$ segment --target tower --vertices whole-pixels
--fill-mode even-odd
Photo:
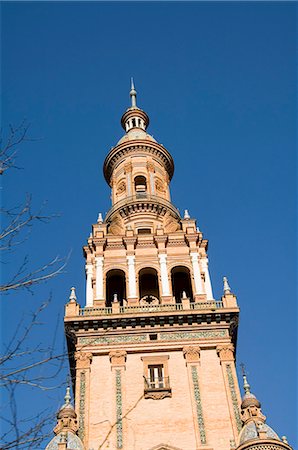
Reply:
[[[104,162],[104,176],[111,189],[112,205],[104,220],[100,213],[84,249],[86,261],[86,306],[80,307],[73,287],[65,314],[65,325],[76,410],[64,405],[58,414],[58,424],[55,430],[56,436],[46,449],[70,449],[75,435],[77,448],[85,449],[188,450],[203,449],[207,450],[254,449],[278,450],[291,448],[286,441],[281,439],[267,426],[258,401],[252,394],[245,379],[245,393],[242,403],[235,366],[235,355],[239,310],[236,299],[225,277],[221,300],[214,299],[208,264],[208,242],[186,209],[182,218],[171,201],[170,184],[174,170],[173,160],[167,149],[146,132],[150,117],[137,106],[136,91],[132,82],[130,94],[132,106],[126,110],[121,119],[125,134],[107,156]],[[71,426],[60,420],[71,417]]]

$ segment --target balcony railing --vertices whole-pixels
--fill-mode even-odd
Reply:
[[[144,378],[144,382],[145,386],[144,385],[145,391],[163,389],[170,389],[170,384],[169,377],[157,377],[155,378]]]
[[[98,307],[87,307],[79,309],[79,316],[86,316],[90,315],[94,316],[105,315],[126,314],[147,312],[151,313],[160,312],[190,310],[204,310],[209,309],[213,310],[223,308],[223,304],[222,301],[208,301],[206,302],[190,303],[188,308],[184,308],[182,303],[169,304],[151,305],[122,306],[117,309],[110,307],[96,308]]]
[[[129,196],[115,203],[112,207],[108,212],[105,219],[105,222],[108,222],[115,211],[135,203],[141,203],[148,202],[158,204],[165,207],[171,210],[178,217],[180,217],[180,214],[177,208],[169,201],[160,196],[153,195],[146,193],[139,193],[133,196]]]

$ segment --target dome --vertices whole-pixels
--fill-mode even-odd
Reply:
[[[250,440],[255,439],[259,439],[258,426],[255,422],[252,421],[243,426],[243,427],[240,433],[239,438],[239,443],[240,445]],[[263,423],[261,423],[259,427],[259,430],[261,430],[267,433],[267,437],[273,439],[280,440],[278,436],[267,424]]]
[[[242,399],[242,403],[241,406],[242,408],[246,408],[250,406],[255,406],[258,408],[262,407],[259,401],[255,396],[255,395],[250,392],[246,392]]]
[[[84,450],[84,448],[80,438],[76,435],[71,432],[68,431],[66,434],[67,444],[67,448],[73,450]],[[59,444],[61,441],[61,433],[59,433],[50,441],[45,450],[58,450],[59,448]]]
[[[62,407],[59,411],[57,415],[57,418],[60,419],[65,417],[74,418],[74,420],[77,416],[77,415],[72,405],[70,404],[66,404],[62,406]]]
[[[117,142],[117,145],[133,140],[148,140],[152,142],[157,142],[155,139],[144,130],[140,128],[134,128],[130,130]]]

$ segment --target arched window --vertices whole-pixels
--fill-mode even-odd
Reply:
[[[140,299],[141,303],[148,304],[154,304],[159,303],[159,294],[158,275],[156,270],[152,268],[143,268],[139,273],[139,291]]]
[[[172,288],[173,296],[175,297],[176,303],[181,303],[181,299],[183,295],[183,292],[185,292],[186,296],[190,298],[191,302],[193,299],[192,287],[190,273],[189,269],[183,266],[177,266],[172,269],[171,274],[172,284]]]
[[[145,194],[147,190],[147,184],[145,176],[136,176],[134,180],[135,189],[136,195],[141,197],[141,196]]]
[[[123,299],[126,299],[126,280],[124,271],[118,269],[114,269],[107,272],[106,277],[106,306],[109,307],[111,306],[114,299],[117,298],[121,305],[123,305]]]

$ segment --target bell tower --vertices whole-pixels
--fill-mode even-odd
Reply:
[[[170,184],[174,171],[174,164],[171,154],[147,132],[149,117],[137,104],[136,90],[132,81],[130,93],[131,105],[120,119],[125,134],[106,156],[103,167],[104,176],[111,189],[112,206],[104,219],[100,213],[83,250],[86,261],[86,303],[80,307],[73,287],[65,313],[65,325],[75,404],[75,427],[69,431],[79,437],[83,449],[168,450],[229,450],[237,447],[242,426],[249,422],[247,401],[242,404],[235,367],[239,307],[226,277],[223,284],[223,296],[219,299],[214,299],[208,264],[208,242],[186,209],[182,217],[171,201]],[[281,447],[271,447],[290,449],[289,445],[279,440]],[[238,449],[250,448],[246,441]],[[62,448],[67,448],[65,433]],[[258,412],[261,422],[264,417]]]

